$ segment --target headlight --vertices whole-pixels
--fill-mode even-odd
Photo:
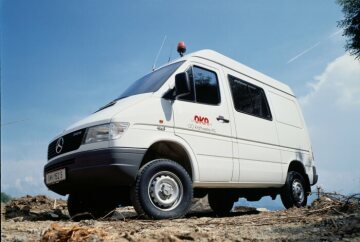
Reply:
[[[129,125],[129,123],[123,122],[113,122],[115,123],[110,123],[109,128],[109,139],[115,139],[120,138],[123,133],[125,132]]]
[[[84,142],[84,144],[93,143],[95,142],[106,141],[119,138],[125,131],[128,127],[130,123],[120,122],[118,123],[112,123],[101,125],[96,126],[88,128]]]

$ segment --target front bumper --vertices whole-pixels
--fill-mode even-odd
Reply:
[[[131,186],[134,182],[146,149],[132,148],[106,148],[108,149],[103,149],[79,152],[56,158],[44,166],[44,183],[49,189],[61,195],[65,195],[75,191],[81,191],[92,190],[95,188],[106,188],[126,186]],[[65,167],[66,173],[66,180],[50,185],[45,183],[45,174]]]

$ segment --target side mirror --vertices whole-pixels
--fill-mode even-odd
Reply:
[[[187,95],[191,93],[191,90],[190,79],[187,72],[183,72],[181,73],[180,73],[175,76],[175,95],[176,99],[183,96]]]

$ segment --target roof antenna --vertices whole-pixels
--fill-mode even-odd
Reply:
[[[170,62],[172,56],[172,52],[173,50],[172,46],[170,46],[169,53],[168,63],[169,62]]]
[[[167,36],[165,35],[160,48],[156,56],[152,70],[153,72],[155,69],[157,60],[160,54],[164,44],[166,40]]]
[[[186,51],[186,46],[184,42],[182,41],[181,40],[178,44],[177,49],[177,51],[182,58],[183,56]]]

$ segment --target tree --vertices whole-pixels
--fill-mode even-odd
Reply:
[[[1,192],[1,202],[4,203],[9,202],[7,201],[11,200],[11,197],[7,194],[3,192]]]
[[[345,15],[343,20],[338,21],[338,27],[344,28],[343,36],[346,36],[348,38],[345,47],[346,50],[350,52],[350,54],[356,56],[354,57],[360,59],[360,0],[337,0],[338,4],[342,7],[342,11]]]

